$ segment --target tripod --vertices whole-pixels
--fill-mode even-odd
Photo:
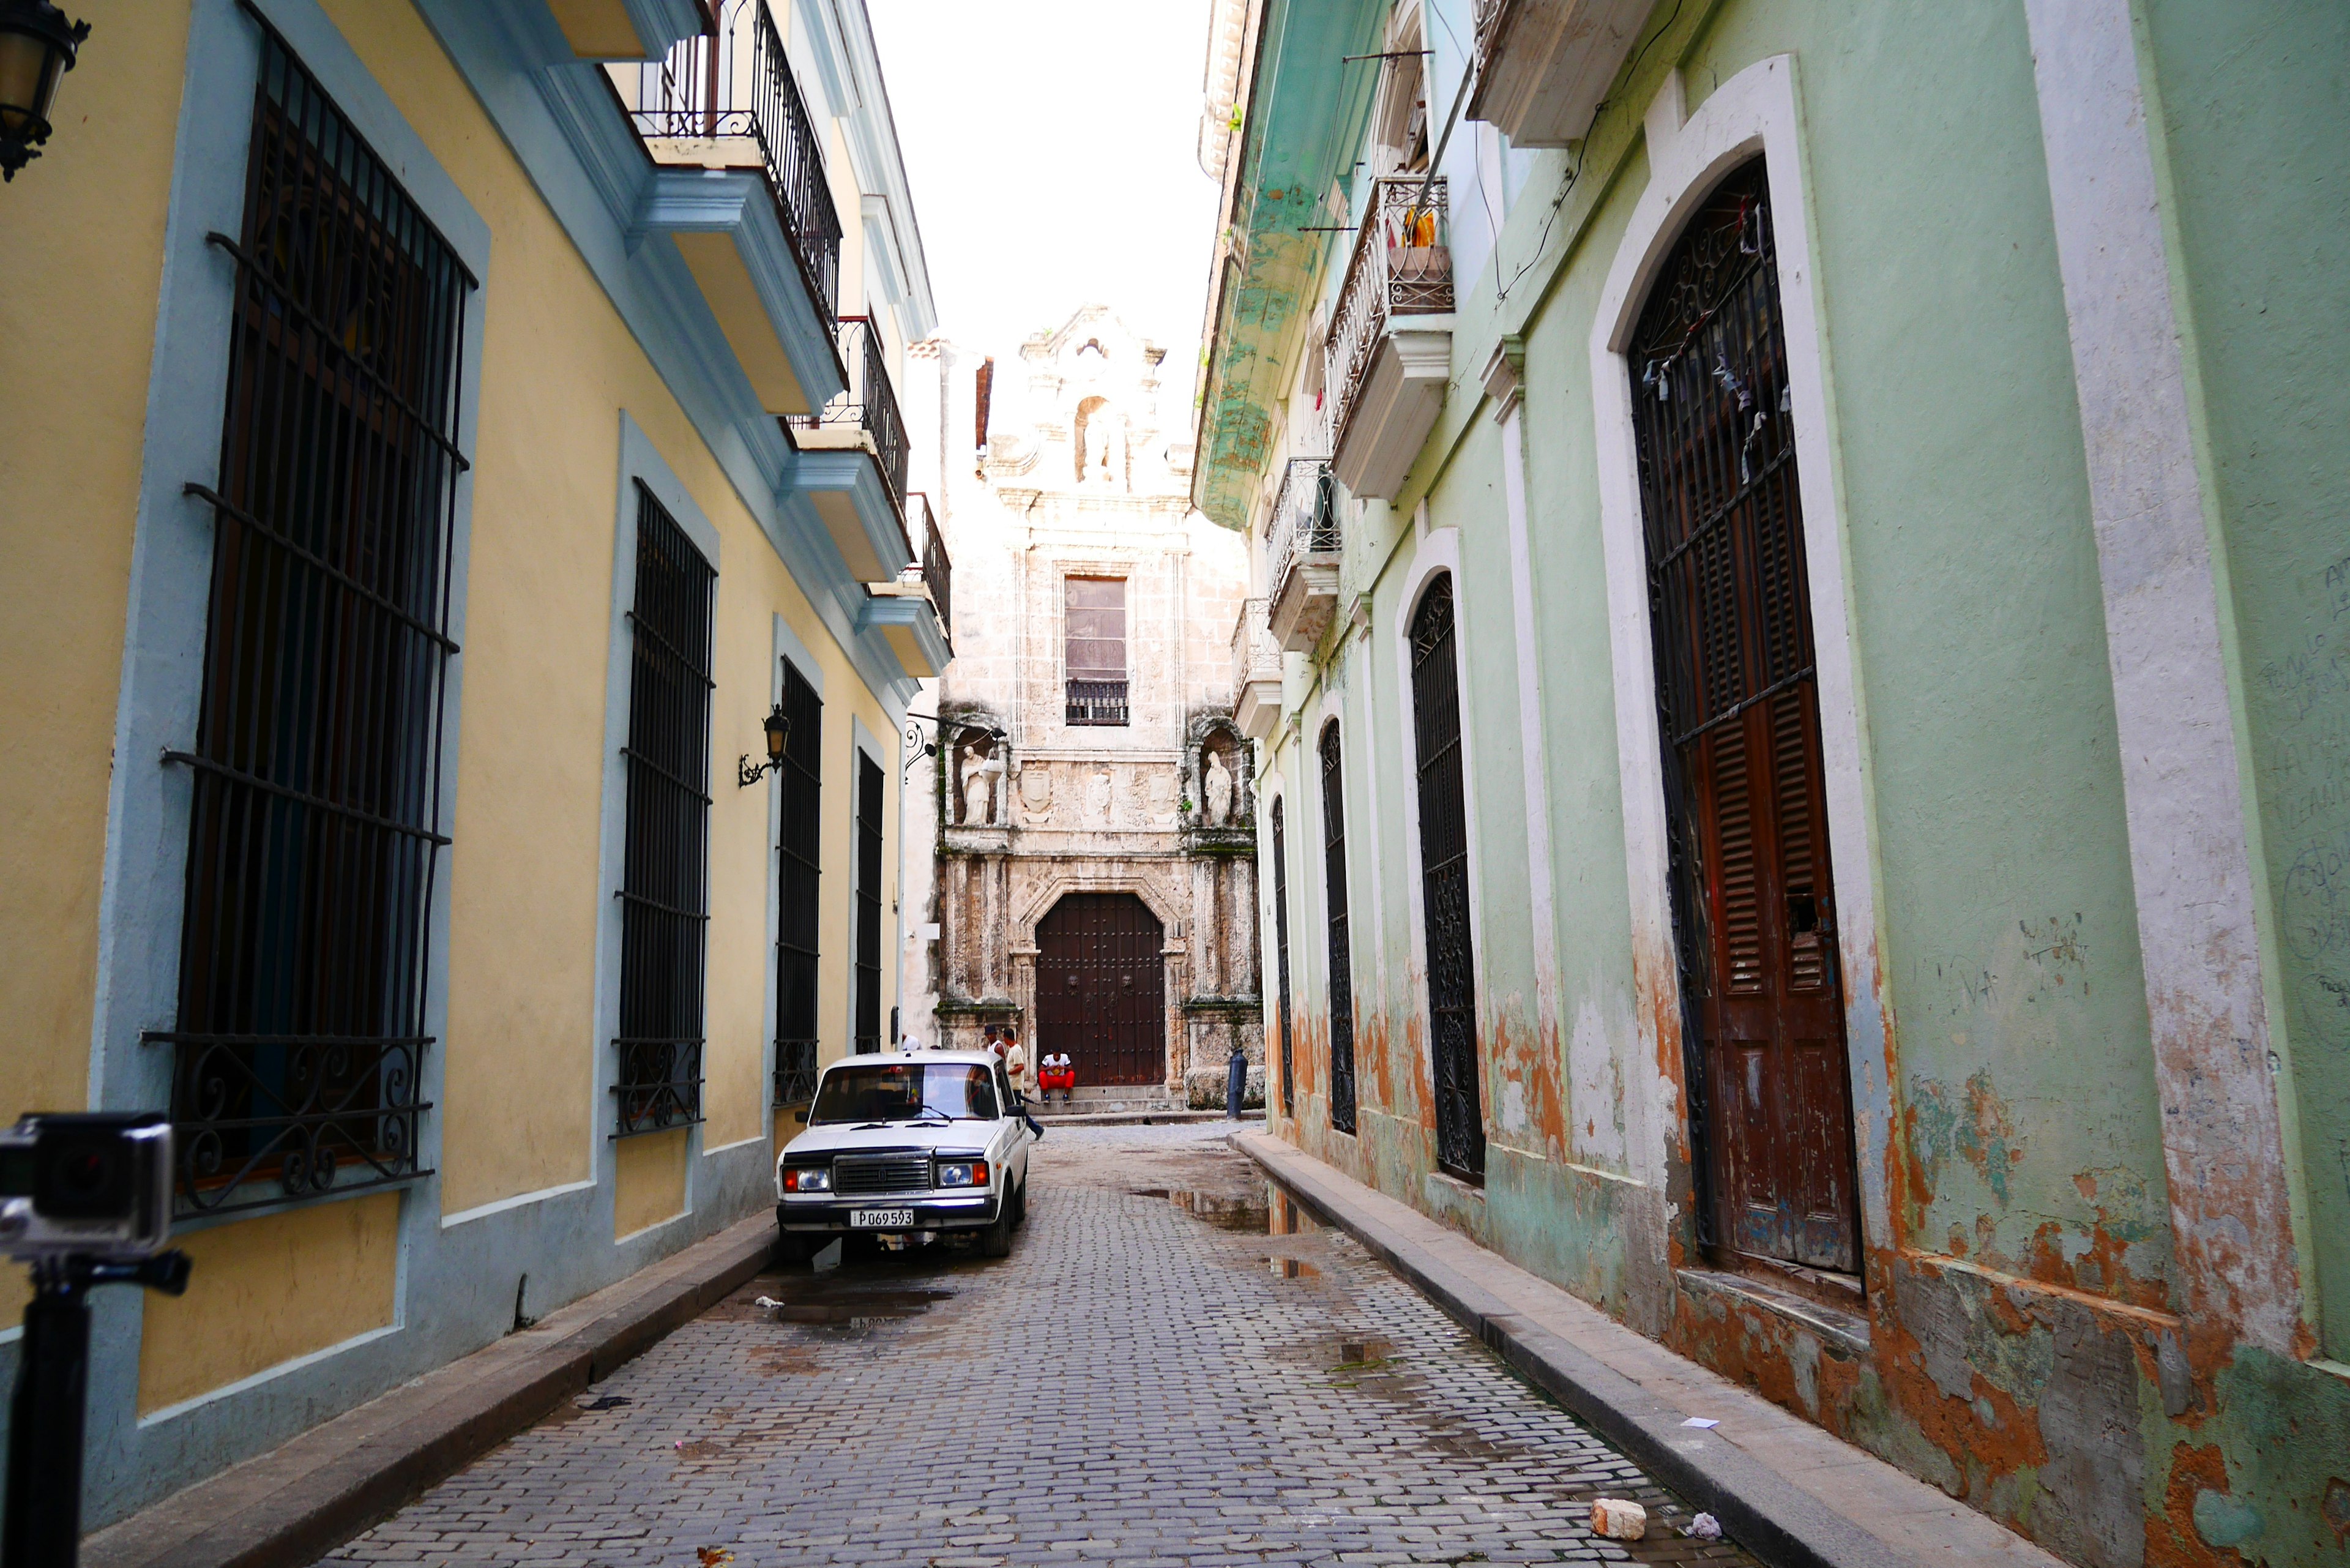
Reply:
[[[18,1375],[11,1407],[5,1534],[0,1536],[0,1568],[75,1568],[80,1528],[81,1477],[90,1316],[88,1293],[101,1283],[132,1283],[178,1295],[186,1290],[192,1264],[185,1253],[173,1250],[135,1261],[109,1261],[78,1255],[37,1259],[32,1264],[36,1294],[26,1308]]]

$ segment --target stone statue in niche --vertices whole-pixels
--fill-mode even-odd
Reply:
[[[1095,773],[1088,782],[1087,800],[1087,818],[1094,825],[1108,826],[1111,813],[1112,782],[1108,772]]]
[[[1106,406],[1093,410],[1086,424],[1083,476],[1084,483],[1116,486],[1124,467],[1124,446],[1122,421]]]
[[[1211,747],[1207,751],[1203,785],[1207,825],[1223,826],[1231,821],[1234,797],[1234,780],[1231,770],[1225,763],[1221,749]]]
[[[993,797],[995,782],[1003,773],[1003,763],[991,747],[983,751],[978,743],[966,751],[962,783],[964,805],[964,826],[980,826],[994,825]]]

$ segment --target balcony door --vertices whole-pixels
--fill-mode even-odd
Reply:
[[[1653,286],[1629,349],[1673,872],[1673,909],[1693,1053],[1690,1099],[1708,1175],[1711,1240],[1743,1257],[1853,1273],[1858,1263],[1854,1152],[1802,519],[1767,182],[1759,159],[1725,180],[1693,217]]]

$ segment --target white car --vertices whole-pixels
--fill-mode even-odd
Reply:
[[[1028,1147],[1035,1141],[1000,1061],[987,1052],[921,1049],[850,1056],[825,1070],[804,1119],[807,1129],[792,1139],[778,1158],[775,1178],[780,1253],[786,1262],[802,1262],[837,1236],[863,1233],[930,1238],[944,1232],[975,1232],[984,1256],[1008,1255],[1013,1231],[1024,1220]]]

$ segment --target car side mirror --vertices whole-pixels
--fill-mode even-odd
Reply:
[[[804,1109],[794,1113],[794,1119],[796,1124],[804,1126],[808,1122],[808,1112]]]

